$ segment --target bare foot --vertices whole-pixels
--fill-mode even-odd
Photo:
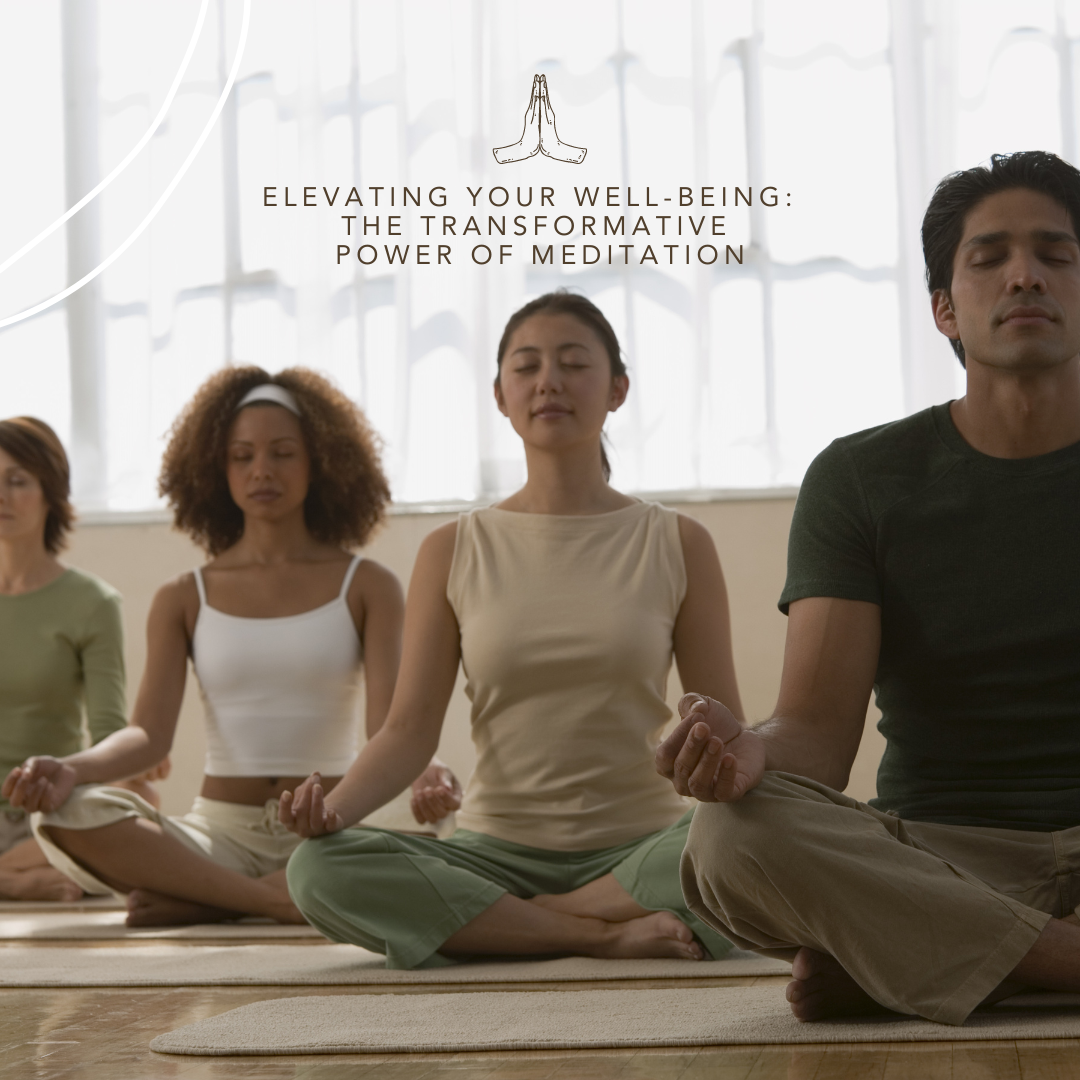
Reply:
[[[127,915],[126,922],[127,926],[152,926],[189,925],[203,923],[214,923],[242,917],[242,913],[229,911],[168,896],[144,889],[133,889],[127,896]]]
[[[74,882],[58,871],[48,866],[0,873],[0,898],[21,901],[75,902],[83,896],[83,890]]]
[[[801,1021],[813,1021],[835,1016],[869,1015],[888,1011],[866,993],[833,957],[803,946],[798,952],[792,964],[793,981],[786,986],[786,997],[796,1018]]]
[[[204,923],[215,923],[244,917],[246,913],[206,905],[169,896],[146,889],[136,888],[128,892],[126,925],[132,926],[190,925]],[[285,893],[284,899],[274,905],[274,911],[266,913],[277,922],[287,924],[305,924],[306,920]]]
[[[622,922],[611,923],[612,935],[608,942],[598,948],[594,955],[605,958],[670,958],[700,960],[704,958],[703,950],[693,939],[692,930],[669,912],[659,911],[648,915]]]

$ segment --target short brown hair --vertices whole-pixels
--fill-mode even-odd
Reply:
[[[66,534],[73,526],[75,514],[70,499],[70,466],[62,444],[55,432],[47,423],[34,417],[20,416],[0,421],[0,447],[36,478],[40,484],[48,509],[44,533],[44,547],[54,556],[66,547]]]
[[[330,382],[312,370],[299,367],[286,369],[273,376],[257,366],[228,367],[211,376],[199,389],[174,423],[159,477],[159,491],[173,508],[175,527],[187,533],[212,556],[237,543],[243,532],[243,514],[229,493],[226,472],[227,436],[241,400],[252,388],[269,383],[288,389],[298,404],[301,430],[311,462],[310,485],[304,505],[305,523],[316,540],[348,546],[362,546],[382,518],[391,493],[380,463],[378,438],[359,408]]]

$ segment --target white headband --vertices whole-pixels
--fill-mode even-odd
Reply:
[[[302,415],[296,400],[290,391],[279,385],[270,383],[265,383],[252,388],[241,400],[236,408],[237,412],[245,406],[258,402],[270,402],[281,406],[287,409],[298,417]]]

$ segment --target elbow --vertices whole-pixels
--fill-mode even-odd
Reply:
[[[397,751],[411,754],[424,759],[424,765],[435,755],[438,748],[439,736],[439,727],[396,716],[391,713],[373,739],[385,739],[393,743]]]
[[[147,767],[153,767],[168,757],[172,749],[172,739],[164,735],[133,725],[138,730],[142,732],[144,753],[148,760]]]

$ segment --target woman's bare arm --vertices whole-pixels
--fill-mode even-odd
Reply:
[[[77,784],[114,781],[142,774],[162,761],[170,751],[184,691],[188,653],[187,608],[190,600],[183,580],[162,586],[153,599],[147,625],[147,661],[130,724],[89,748],[60,759],[42,756],[33,758],[10,772],[1,791],[13,804],[31,811],[58,809]]]
[[[727,592],[719,558],[711,536],[704,526],[689,517],[679,514],[679,528],[687,579],[686,595],[680,608],[673,632],[674,653],[681,683],[686,691],[706,695],[722,702],[741,723],[745,720],[735,673]]]
[[[460,656],[460,632],[446,594],[456,535],[456,522],[432,531],[420,547],[410,584],[405,610],[402,664],[385,722],[373,736],[343,778],[324,799],[319,775],[310,776],[295,792],[282,795],[279,812],[280,820],[299,835],[320,835],[358,822],[406,788],[427,766],[436,750],[445,711],[454,687]]]
[[[388,712],[401,663],[404,598],[400,583],[394,573],[378,563],[365,559],[356,570],[349,593],[349,607],[361,638],[364,670],[365,700],[365,729],[368,740],[382,727]]]

